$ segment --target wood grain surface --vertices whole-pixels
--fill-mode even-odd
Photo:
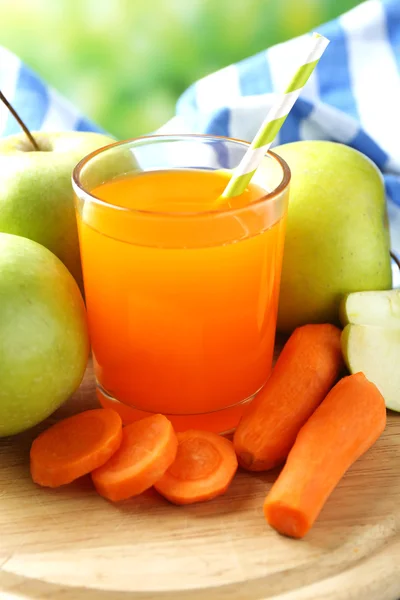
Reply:
[[[262,502],[277,473],[255,474],[239,473],[225,496],[208,503],[176,508],[151,491],[136,499],[112,505],[96,494],[88,477],[56,490],[42,489],[32,483],[29,474],[29,450],[32,439],[40,430],[59,418],[97,405],[91,367],[76,395],[43,425],[24,434],[0,441],[0,599],[69,600],[198,600],[202,599],[259,600],[395,600],[400,597],[400,415],[389,414],[387,430],[375,446],[351,468],[329,500],[314,528],[304,540],[296,541],[281,537],[268,527],[262,515]]]

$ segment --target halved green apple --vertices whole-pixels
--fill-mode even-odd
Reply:
[[[344,326],[348,323],[363,325],[375,325],[383,327],[400,327],[400,289],[383,291],[367,291],[348,294],[343,300],[340,307],[340,319]]]
[[[345,361],[351,373],[363,372],[367,378],[376,385],[384,397],[387,408],[400,412],[400,290],[352,293],[345,297],[341,306],[341,320],[345,325],[342,335],[342,349]]]

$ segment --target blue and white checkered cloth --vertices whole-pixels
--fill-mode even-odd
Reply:
[[[26,123],[30,130],[37,131],[41,130],[46,131],[87,131],[102,132],[102,130],[81,114],[74,106],[48,85],[16,56],[6,49],[0,46],[0,89]],[[20,132],[21,130],[18,124],[5,106],[0,102],[0,137],[6,136]]]
[[[328,139],[348,144],[369,156],[383,172],[386,185],[393,247],[400,255],[400,0],[370,0],[317,29],[332,41],[276,138],[275,145],[304,139]],[[251,141],[274,100],[275,94],[283,90],[296,62],[303,41],[302,36],[276,46],[210,75],[192,85],[178,101],[176,116],[158,131],[165,133],[193,132],[217,134]],[[46,84],[9,51],[0,48],[0,87],[33,130],[100,130]],[[0,137],[20,130],[4,107],[0,106]]]
[[[393,249],[400,254],[400,0],[368,0],[340,17],[318,28],[318,32],[329,38],[331,42],[285,122],[273,145],[308,139],[328,139],[349,145],[369,156],[383,172],[387,191]],[[181,97],[177,106],[177,116],[164,126],[161,131],[212,133],[251,141],[271,106],[276,94],[284,90],[303,45],[302,36],[276,46],[210,75],[192,85]]]

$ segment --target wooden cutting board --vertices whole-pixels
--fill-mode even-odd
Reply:
[[[84,382],[75,396],[43,425],[27,433],[0,441],[0,600],[20,599],[51,600],[211,600],[221,599],[238,600],[395,600],[400,597],[400,415],[390,414],[386,431],[376,445],[353,466],[330,498],[317,523],[304,541],[297,541],[281,537],[268,527],[262,515],[262,502],[277,473],[257,474],[239,473],[225,496],[211,502],[182,508],[171,505],[151,491],[138,498],[113,506],[95,493],[88,477],[58,490],[41,489],[30,481],[28,458],[31,441],[40,430],[57,419],[96,405],[92,370],[89,366]]]

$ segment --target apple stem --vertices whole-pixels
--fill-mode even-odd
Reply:
[[[400,259],[393,253],[395,252],[390,252],[390,255],[392,259],[393,259],[397,266],[400,271]]]
[[[33,146],[35,150],[40,151],[40,149],[36,141],[32,135],[28,128],[22,120],[19,115],[0,90],[0,99],[6,106],[17,121]]]

